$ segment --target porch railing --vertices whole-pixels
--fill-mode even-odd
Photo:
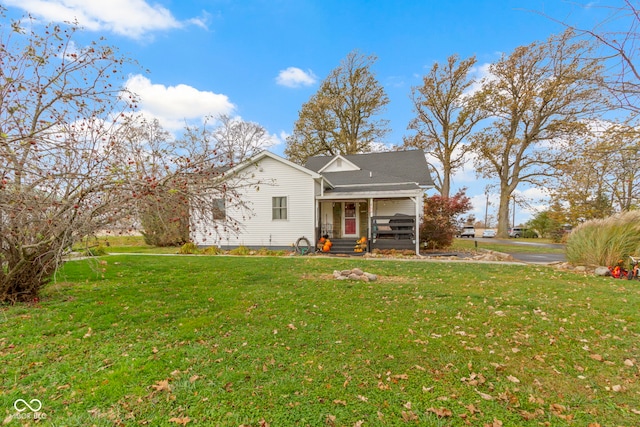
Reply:
[[[407,215],[397,215],[390,216],[374,216],[371,218],[372,224],[372,239],[414,240],[416,235],[415,230],[416,219],[414,217]]]

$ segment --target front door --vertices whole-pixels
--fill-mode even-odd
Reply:
[[[343,219],[344,223],[344,229],[343,237],[355,237],[358,235],[357,224],[358,226],[357,215],[357,207],[355,202],[345,202],[344,205]]]

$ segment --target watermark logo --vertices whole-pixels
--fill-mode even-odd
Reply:
[[[17,413],[11,418],[24,419],[44,419],[48,416],[44,413],[39,412],[42,408],[42,402],[38,399],[32,399],[28,401],[24,399],[18,399],[14,402],[13,406]]]
[[[39,412],[42,407],[41,401],[37,399],[33,399],[28,402],[23,399],[17,399],[14,403],[14,409],[19,412],[22,412],[29,409],[33,412]]]

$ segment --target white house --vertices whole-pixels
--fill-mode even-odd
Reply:
[[[357,239],[367,237],[369,250],[376,248],[412,249],[417,251],[419,247],[418,225],[421,212],[424,190],[433,186],[423,150],[311,157],[303,167],[267,151],[262,152],[227,172],[228,179],[250,172],[251,179],[261,184],[244,187],[242,196],[249,204],[250,214],[236,212],[230,207],[223,208],[221,215],[207,223],[192,224],[192,238],[198,245],[216,245],[226,249],[242,245],[253,248],[290,248],[299,238],[306,237],[313,246],[324,235],[328,235],[334,244],[331,252],[352,252]],[[212,233],[216,223],[244,215],[238,230]]]

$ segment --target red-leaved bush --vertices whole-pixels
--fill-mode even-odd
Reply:
[[[470,199],[465,194],[465,189],[461,189],[454,195],[450,197],[442,197],[440,194],[424,198],[424,214],[420,226],[420,236],[421,246],[431,249],[439,249],[451,246],[456,232],[459,217],[469,211],[472,207]]]

